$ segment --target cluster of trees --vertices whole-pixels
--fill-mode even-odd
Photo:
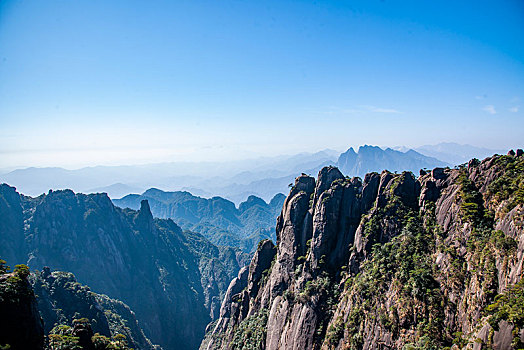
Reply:
[[[78,350],[82,349],[87,350],[125,350],[129,349],[125,336],[121,334],[117,334],[110,338],[99,333],[93,334],[89,320],[86,318],[82,318],[73,320],[73,327],[63,324],[54,327],[48,337],[48,343],[51,350]]]

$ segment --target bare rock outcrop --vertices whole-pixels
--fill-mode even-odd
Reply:
[[[517,316],[509,316],[502,310],[524,291],[513,286],[521,282],[524,257],[523,205],[524,159],[513,154],[473,161],[456,169],[440,168],[422,172],[417,179],[410,171],[398,174],[386,171],[367,174],[364,179],[344,177],[337,168],[327,167],[319,172],[317,180],[305,175],[298,177],[285,202],[277,223],[277,245],[271,264],[261,260],[261,247],[252,261],[245,291],[223,302],[223,307],[229,307],[213,332],[207,332],[204,349],[236,349],[247,343],[261,349],[379,349],[426,348],[479,349],[488,346],[499,349],[512,349],[517,346],[524,326]],[[243,312],[232,313],[239,306]]]

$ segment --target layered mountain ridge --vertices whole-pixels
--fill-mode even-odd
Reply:
[[[72,189],[78,192],[88,193],[97,192],[107,192],[112,199],[119,198],[130,193],[139,193],[151,187],[172,191],[188,191],[193,194],[208,198],[219,196],[239,204],[252,194],[269,202],[274,195],[281,192],[287,192],[287,185],[303,172],[310,174],[316,173],[325,166],[337,164],[346,175],[355,176],[364,176],[367,172],[387,169],[391,171],[417,170],[425,167],[429,168],[448,165],[437,159],[425,156],[414,151],[402,152],[367,145],[359,148],[358,163],[349,166],[348,153],[356,153],[351,149],[341,154],[335,151],[329,150],[313,153],[267,157],[228,162],[178,162],[142,165],[116,166],[100,166],[71,170],[60,168],[35,168],[17,169],[5,174],[0,174],[0,181],[13,185],[23,193],[36,196],[46,192],[50,189]]]
[[[141,195],[128,195],[120,199],[113,199],[114,204],[123,208],[139,209],[141,200],[147,200],[155,217],[172,219],[183,229],[201,233],[214,244],[218,245],[239,247],[248,252],[253,251],[260,240],[265,239],[274,239],[275,223],[285,198],[284,194],[276,194],[268,204],[261,198],[254,196],[250,196],[237,208],[233,202],[220,197],[215,197],[208,199],[195,196],[185,191],[167,192],[153,188],[146,191]]]
[[[277,246],[266,240],[260,244],[249,266],[241,270],[230,284],[217,321],[210,325],[200,349],[444,349],[518,349],[524,345],[524,289],[522,284],[524,248],[524,158],[520,150],[504,156],[489,157],[481,162],[475,159],[456,169],[436,168],[430,172],[422,171],[417,179],[409,172],[394,174],[387,171],[367,174],[364,178],[345,178],[337,168],[328,167],[321,170],[317,179],[304,175],[297,178],[285,202],[277,223]]]
[[[198,346],[207,324],[218,315],[221,300],[226,291],[228,283],[246,262],[246,255],[237,249],[226,247],[217,247],[197,233],[185,232],[171,220],[153,218],[148,202],[142,200],[139,211],[116,208],[106,194],[77,194],[69,190],[56,191],[34,198],[21,195],[14,188],[4,184],[0,186],[0,242],[0,256],[7,260],[9,264],[26,263],[33,270],[41,270],[48,265],[51,269],[72,272],[81,283],[89,285],[92,290],[125,302],[134,312],[146,336],[154,343],[166,348],[192,349]]]

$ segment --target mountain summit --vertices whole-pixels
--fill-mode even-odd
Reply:
[[[410,171],[397,174],[386,171],[368,174],[363,178],[345,178],[337,168],[327,167],[320,171],[317,179],[304,175],[297,178],[286,199],[277,223],[277,246],[266,240],[260,244],[248,268],[242,269],[230,285],[221,308],[219,320],[210,327],[201,349],[237,349],[248,343],[252,349],[476,349],[491,347],[498,350],[523,348],[524,344],[524,282],[523,277],[524,249],[524,155],[519,151],[479,161],[473,158],[468,165],[455,169],[435,168],[416,179]],[[385,154],[369,146],[358,153]]]
[[[339,156],[337,163],[340,170],[344,173],[350,176],[358,176],[363,178],[367,173],[377,171],[387,170],[392,172],[401,171],[411,171],[417,173],[420,169],[447,166],[448,164],[435,158],[425,156],[411,149],[405,152],[398,151],[388,148],[384,150],[377,146],[364,145],[360,147],[356,153],[353,148],[350,148]]]

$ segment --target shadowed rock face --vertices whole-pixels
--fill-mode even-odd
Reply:
[[[24,233],[23,229],[24,225],[22,202],[19,195],[14,188],[4,184],[0,184],[0,234],[0,246],[2,250],[2,254],[1,258],[9,262],[23,262],[26,258],[26,253],[24,243]]]
[[[94,291],[125,302],[134,312],[146,336],[154,343],[168,349],[192,349],[198,347],[208,323],[218,317],[221,300],[227,289],[228,284],[245,262],[245,254],[235,249],[215,246],[197,233],[184,232],[171,220],[154,219],[147,201],[142,201],[138,211],[116,208],[106,194],[82,195],[68,190],[51,192],[36,198],[26,197],[17,193],[14,188],[2,184],[0,188],[0,202],[1,222],[8,223],[0,233],[0,240],[16,241],[21,233],[23,245],[17,248],[18,243],[0,247],[0,257],[8,257],[8,264],[27,263],[32,270],[45,267],[74,273],[79,282],[86,284]]]
[[[266,275],[260,279],[258,274],[242,274],[231,283],[230,290],[245,290],[228,294],[222,305],[222,316],[215,327],[210,327],[200,349],[240,349],[245,342],[267,349],[400,349],[410,344],[415,348],[441,348],[452,345],[471,348],[489,343],[498,349],[506,349],[511,342],[517,344],[523,325],[518,317],[511,319],[502,311],[506,304],[510,305],[523,288],[517,288],[495,306],[488,307],[497,296],[521,280],[524,257],[524,197],[520,191],[524,175],[524,159],[515,155],[490,157],[481,162],[472,162],[466,167],[454,169],[439,168],[424,173],[417,179],[409,172],[394,174],[387,172],[367,174],[364,179],[344,177],[335,167],[321,169],[317,180],[304,175],[297,178],[286,199],[277,222],[277,240],[276,253]],[[248,271],[266,270],[267,263],[253,258]],[[257,256],[268,247],[260,245]]]
[[[45,268],[41,271],[32,271],[30,281],[37,299],[38,310],[44,322],[44,332],[48,336],[56,325],[73,325],[73,334],[78,332],[84,336],[94,333],[98,333],[109,338],[116,334],[123,334],[126,338],[127,343],[130,348],[148,350],[156,348],[145,336],[136,319],[134,312],[125,304],[120,301],[112,299],[106,295],[94,293],[89,287],[79,284],[72,273],[57,271],[51,272],[49,268]],[[91,337],[85,337],[82,341],[88,348]],[[89,321],[91,325],[75,322],[81,318]]]
[[[0,272],[0,345],[4,346],[9,344],[11,349],[44,349],[44,332],[42,319],[40,317],[32,288],[27,280],[27,276],[20,276],[17,272],[9,273]]]

